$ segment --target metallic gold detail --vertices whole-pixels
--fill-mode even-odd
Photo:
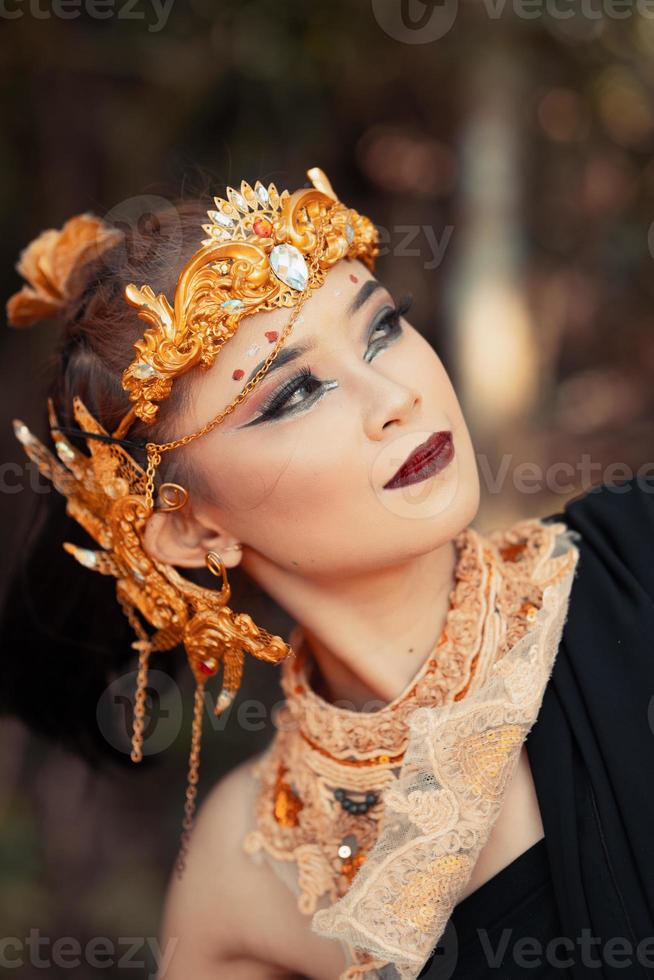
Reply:
[[[135,415],[149,423],[157,416],[158,404],[170,394],[173,380],[198,363],[208,369],[223,346],[236,332],[242,318],[258,311],[293,306],[298,298],[298,290],[275,276],[270,263],[271,251],[286,247],[308,262],[313,255],[318,260],[306,268],[310,289],[322,285],[327,269],[344,257],[361,260],[372,270],[378,251],[378,232],[368,219],[340,202],[319,167],[307,171],[315,187],[278,193],[273,183],[260,195],[243,182],[241,192],[227,187],[227,199],[215,198],[216,210],[208,212],[212,224],[203,226],[209,237],[181,270],[172,305],[163,293],[156,295],[149,285],[128,284],[125,297],[148,325],[142,339],[135,343],[136,357],[123,373],[123,386],[135,404]],[[259,237],[253,228],[254,222],[268,222],[272,230],[269,238]]]
[[[161,511],[169,512],[181,509],[187,504],[189,495],[187,489],[180,485],[172,482],[164,482],[159,489],[159,497],[162,502]]]

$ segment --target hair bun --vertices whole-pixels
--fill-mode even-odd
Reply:
[[[29,285],[23,287],[9,298],[6,305],[6,311],[9,324],[14,327],[27,327],[41,320],[55,317],[82,292],[85,284],[82,276],[72,274],[91,260],[99,256],[104,250],[122,239],[122,232],[106,224],[99,218],[89,213],[82,213],[69,219],[60,230],[52,229],[45,230],[22,251],[15,268]]]

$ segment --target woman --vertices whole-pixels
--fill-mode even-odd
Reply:
[[[30,285],[8,303],[9,322],[23,326],[56,313],[67,329],[49,423],[67,476],[20,423],[18,436],[104,551],[70,548],[79,561],[118,578],[118,597],[138,637],[140,672],[135,714],[135,755],[138,759],[148,656],[183,639],[198,686],[180,878],[171,881],[161,939],[175,947],[165,977],[416,977],[439,939],[426,974],[484,976],[495,967],[504,978],[524,971],[514,946],[495,962],[488,954],[500,926],[545,943],[587,924],[604,938],[639,942],[652,935],[654,859],[645,827],[653,805],[617,744],[651,758],[644,698],[654,679],[641,639],[653,616],[654,588],[643,541],[654,540],[654,511],[647,481],[634,481],[627,495],[590,495],[550,521],[529,520],[485,538],[471,527],[480,500],[473,447],[455,393],[439,359],[373,273],[377,239],[368,220],[339,203],[323,172],[308,171],[314,189],[277,198],[277,188],[245,185],[218,201],[201,250],[193,240],[199,206],[178,206],[185,241],[173,257],[164,242],[148,252],[135,277],[122,236],[84,215],[24,256],[21,269]],[[225,657],[218,711],[229,707],[238,685],[243,650],[280,662],[287,701],[269,749],[222,780],[205,799],[192,832],[204,684]],[[289,647],[225,607],[227,570],[239,566],[286,610],[297,624]],[[223,575],[219,598],[182,582],[173,570],[205,566]],[[584,976],[588,962],[544,959],[535,976]],[[84,439],[110,474],[88,494],[88,464],[76,454]],[[616,660],[615,642],[629,635],[631,661]],[[650,975],[642,950],[629,975]],[[600,714],[610,704],[619,716],[610,724]],[[142,341],[134,306],[149,325]],[[143,465],[138,473],[122,455],[126,450]],[[605,954],[599,968],[609,977],[614,967]],[[633,736],[620,724],[629,709]],[[473,933],[488,928],[486,947]],[[182,611],[162,619],[161,606]]]

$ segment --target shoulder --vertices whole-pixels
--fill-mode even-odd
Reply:
[[[216,783],[199,807],[189,842],[184,871],[180,879],[173,869],[166,897],[162,926],[163,944],[174,937],[175,945],[173,968],[167,975],[172,980],[190,975],[201,976],[210,962],[217,963],[246,954],[250,948],[249,922],[256,922],[258,911],[280,887],[267,865],[258,865],[242,850],[242,840],[252,820],[256,783],[251,770],[262,753],[238,765]]]

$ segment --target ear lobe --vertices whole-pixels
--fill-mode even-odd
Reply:
[[[216,551],[222,556],[226,567],[233,567],[241,561],[240,549],[232,547],[239,542],[220,527],[209,527],[200,522],[191,511],[185,509],[168,512],[155,510],[149,517],[145,528],[144,539],[145,550],[153,558],[162,563],[180,567],[193,568],[204,567],[206,563],[206,556],[209,551]],[[223,551],[230,546],[229,550],[223,556]]]

